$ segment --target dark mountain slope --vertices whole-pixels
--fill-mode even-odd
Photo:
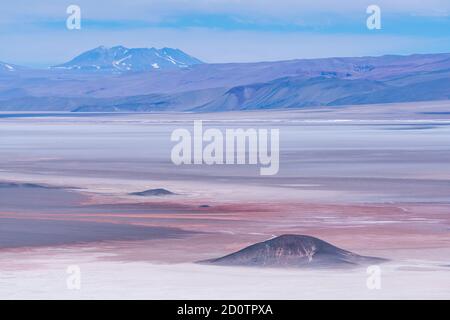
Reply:
[[[356,254],[339,248],[317,238],[304,235],[288,235],[280,236],[270,240],[254,244],[239,251],[220,258],[203,261],[199,263],[229,266],[277,267],[338,267],[354,267],[359,265],[374,264],[380,263],[386,261],[385,259],[362,256]]]

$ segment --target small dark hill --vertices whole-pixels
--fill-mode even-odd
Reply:
[[[311,267],[318,268],[341,267],[354,267],[360,265],[376,264],[387,261],[381,258],[362,256],[356,254],[339,248],[317,238],[304,235],[283,235],[272,239],[254,244],[234,253],[219,258],[202,261],[199,263],[229,266],[279,267]]]
[[[162,188],[158,188],[156,189],[151,189],[139,192],[135,192],[129,194],[131,195],[140,196],[159,196],[174,195],[176,194],[168,190]]]

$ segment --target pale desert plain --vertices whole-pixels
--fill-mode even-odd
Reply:
[[[134,113],[0,113],[0,299],[13,299],[333,299],[450,299],[450,101],[397,104],[310,108],[295,110],[213,113]],[[192,129],[194,120],[203,120],[205,126],[216,128],[276,128],[280,130],[280,167],[277,176],[261,176],[257,165],[174,165],[171,160],[171,132],[177,128]],[[284,234],[297,234],[313,236],[358,254],[389,259],[380,265],[380,286],[374,289],[367,285],[369,275],[366,268],[316,270],[312,269],[231,267],[196,264],[201,260],[219,257],[251,245]],[[71,265],[78,267],[81,275],[80,287],[74,289],[67,285]],[[144,197],[130,194],[151,189],[166,189],[175,194]]]

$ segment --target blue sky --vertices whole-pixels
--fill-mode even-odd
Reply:
[[[100,45],[113,46],[118,44],[130,47],[177,47],[207,62],[240,62],[338,56],[348,56],[442,52],[450,52],[450,0],[430,0],[426,1],[410,0],[350,0],[316,0],[312,1],[292,0],[137,0],[130,1],[106,0],[89,1],[85,0],[46,0],[32,1],[17,0],[0,5],[0,61],[36,66],[45,66],[63,62],[84,51]],[[381,10],[382,30],[369,30],[366,26],[366,7],[372,4],[378,5]],[[81,7],[81,30],[70,30],[66,28],[67,8],[71,3]]]

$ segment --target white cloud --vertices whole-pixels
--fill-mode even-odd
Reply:
[[[450,13],[450,0],[430,0],[426,1],[420,0],[355,0],[280,0],[276,1],[270,0],[135,0],[131,1],[113,0],[76,0],[76,4],[82,8],[83,14],[90,18],[105,19],[153,19],[158,16],[191,13],[204,13],[243,14],[257,16],[261,15],[287,17],[301,16],[312,12],[350,14],[364,12],[368,5],[375,4],[381,7],[383,11],[393,13],[424,15],[436,15],[437,12],[441,14]],[[58,1],[44,0],[37,1],[17,0],[13,2],[3,3],[0,12],[1,20],[11,20],[18,16],[27,17],[31,19],[36,18],[50,17],[55,18],[65,15],[65,9],[75,1],[69,0]]]

